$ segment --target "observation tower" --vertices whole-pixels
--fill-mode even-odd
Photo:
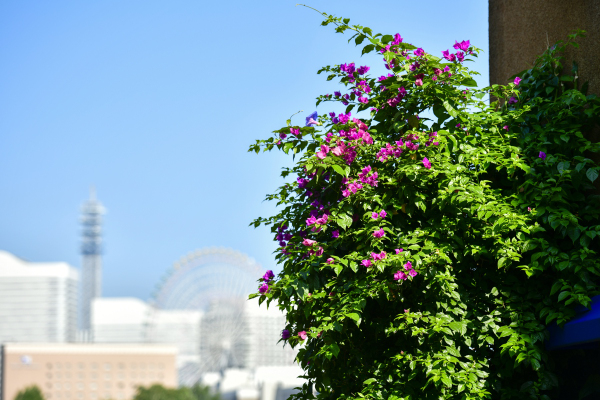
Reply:
[[[106,211],[102,205],[96,198],[95,188],[91,186],[89,199],[82,204],[80,221],[82,226],[81,249],[82,260],[80,298],[79,329],[84,337],[89,337],[91,325],[91,304],[93,299],[101,296],[102,248],[102,233],[101,229],[102,221],[102,216]]]

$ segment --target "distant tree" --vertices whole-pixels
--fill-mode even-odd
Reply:
[[[219,394],[212,394],[209,388],[205,386],[197,384],[190,388],[188,387],[182,387],[177,389],[167,388],[159,384],[156,384],[149,387],[138,387],[138,389],[134,400],[220,400],[221,398]]]
[[[44,400],[44,397],[41,391],[38,386],[34,385],[32,386],[26,387],[26,388],[18,392],[16,396],[15,395],[15,400]]]
[[[156,384],[149,387],[139,387],[135,396],[133,400],[194,400],[192,393],[189,388],[181,388],[175,389],[171,388],[167,388],[159,384]]]
[[[191,391],[195,400],[221,400],[221,397],[219,393],[211,393],[210,387],[204,385],[196,384],[190,388]]]

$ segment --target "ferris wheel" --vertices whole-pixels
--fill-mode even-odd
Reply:
[[[175,262],[153,294],[153,305],[158,310],[193,310],[202,312],[198,347],[199,361],[179,370],[189,376],[183,380],[192,381],[205,372],[221,371],[227,368],[243,366],[249,345],[245,336],[245,321],[243,315],[244,304],[249,294],[257,291],[257,280],[263,273],[261,266],[248,256],[235,250],[220,248],[208,248],[192,252]]]

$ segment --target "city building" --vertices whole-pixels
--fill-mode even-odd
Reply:
[[[155,343],[168,344],[178,347],[177,366],[179,370],[180,384],[191,384],[195,383],[194,377],[196,373],[200,359],[200,328],[202,312],[193,310],[159,310],[143,301],[136,298],[97,298],[92,301],[91,316],[92,335],[95,343]]]
[[[88,400],[111,399],[121,400],[133,398],[138,387],[159,384],[168,387],[177,387],[176,347],[163,345],[127,345],[82,343],[76,344],[43,344],[5,343],[2,348],[3,394],[1,400],[12,400],[19,391],[31,385],[37,385],[42,391],[46,400]]]
[[[0,251],[0,343],[11,342],[45,342],[52,343],[71,342],[75,340],[77,325],[77,306],[78,272],[75,268],[64,262],[29,262],[21,259],[8,252]]]
[[[278,342],[281,338],[281,332],[286,325],[286,318],[284,313],[278,309],[274,302],[268,309],[266,303],[259,306],[257,298],[244,302],[244,314],[246,329],[245,335],[248,339],[249,344],[244,365],[245,368],[254,368],[264,366],[293,366],[298,351],[293,349],[288,345],[284,346],[284,342]]]
[[[102,215],[106,212],[103,206],[96,198],[95,189],[92,187],[90,191],[90,198],[82,205],[81,210],[82,237],[81,246],[82,263],[81,268],[81,279],[79,311],[79,329],[82,340],[86,341],[90,339],[91,319],[91,306],[93,299],[101,296],[102,252]]]

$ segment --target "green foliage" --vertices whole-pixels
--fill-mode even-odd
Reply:
[[[149,387],[139,387],[133,400],[220,400],[220,395],[211,393],[210,388],[197,384],[189,388],[187,387],[181,387],[177,389],[171,388],[167,388],[159,384],[155,384]]]
[[[14,400],[44,400],[43,394],[42,393],[38,386],[34,385],[32,386],[26,387],[26,388],[18,392]]]
[[[586,96],[573,75],[560,76],[563,45],[547,50],[532,70],[521,72],[521,84],[474,89],[473,74],[460,62],[451,62],[427,53],[420,57],[417,47],[338,18],[324,14],[324,25],[335,24],[337,32],[354,31],[353,38],[364,54],[380,51],[394,76],[379,80],[331,65],[321,69],[353,91],[347,97],[320,95],[316,104],[334,101],[347,103],[346,111],[364,111],[362,119],[340,120],[321,115],[318,126],[286,126],[250,147],[250,151],[278,149],[300,157],[293,169],[284,169],[281,175],[298,177],[298,183],[288,183],[266,199],[276,201],[282,211],[273,217],[256,219],[253,225],[268,224],[282,247],[276,257],[283,269],[275,281],[261,282],[269,288],[258,301],[276,302],[287,314],[288,345],[300,347],[298,359],[308,381],[296,398],[310,399],[315,388],[320,399],[500,399],[545,398],[557,381],[543,343],[547,337],[546,326],[553,321],[562,324],[574,315],[575,305],[589,306],[591,296],[598,294],[599,261],[597,255],[599,230],[598,199],[592,183],[598,178],[599,165],[589,156],[600,149],[585,136],[600,120],[599,101],[595,96]],[[471,45],[465,61],[480,51]],[[488,95],[495,100],[490,104],[481,100]],[[388,216],[373,218],[384,209]]]

